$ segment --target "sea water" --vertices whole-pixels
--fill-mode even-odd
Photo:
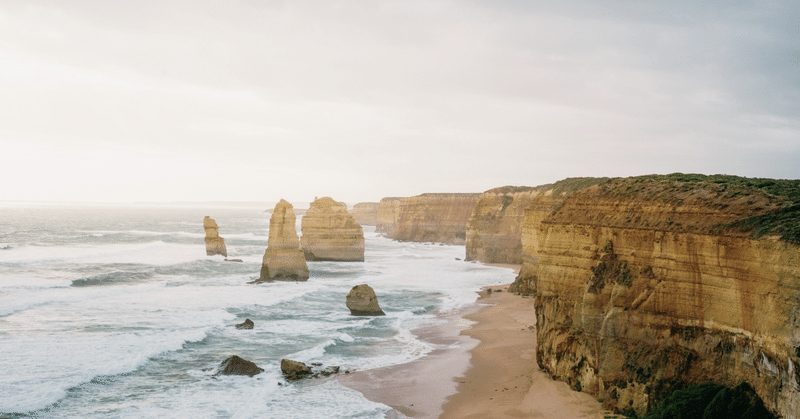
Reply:
[[[0,417],[93,418],[193,417],[198,418],[395,418],[403,415],[338,383],[336,377],[288,382],[280,375],[280,359],[285,358],[355,371],[407,363],[425,356],[437,346],[417,338],[411,330],[443,321],[439,318],[474,303],[480,286],[512,282],[512,271],[464,262],[464,246],[396,242],[376,235],[373,227],[365,227],[365,262],[311,262],[309,281],[247,284],[258,277],[268,237],[269,214],[256,207],[116,206],[48,205],[0,203]],[[366,283],[374,287],[386,317],[354,317],[345,306],[345,297],[353,286]],[[205,255],[203,216],[216,219],[230,257],[243,260],[239,263]],[[221,362],[233,354],[251,361],[266,371],[255,376],[213,376]],[[238,330],[233,326],[249,318],[256,324],[254,330]]]

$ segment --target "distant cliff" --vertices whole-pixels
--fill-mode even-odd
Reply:
[[[537,318],[537,360],[541,368],[553,377],[603,400],[607,407],[622,411],[633,409],[640,416],[673,391],[695,383],[712,382],[732,387],[746,380],[770,409],[788,419],[800,417],[800,257],[800,181],[675,174],[611,180],[570,195],[557,210],[548,214],[528,207],[523,232],[524,264],[516,285],[535,295]]]
[[[406,198],[396,197],[388,197],[382,199],[379,203],[376,212],[376,232],[389,237],[393,234],[397,227],[399,214],[400,202]]]
[[[355,204],[350,212],[352,216],[359,225],[364,225],[377,226],[377,211],[380,203],[372,202],[363,202]]]
[[[483,193],[475,206],[467,224],[466,239],[466,260],[470,261],[475,260],[486,263],[523,264],[523,251],[522,234],[526,210],[533,205],[532,211],[540,212],[544,216],[548,215],[572,193],[607,180],[607,178],[570,178],[555,183],[533,187],[506,186],[489,190]]]
[[[471,213],[481,194],[477,193],[427,193],[421,195],[405,198],[384,198],[381,202],[378,209],[378,224],[376,231],[388,237],[399,241],[432,242],[451,244],[465,244],[466,227]]]

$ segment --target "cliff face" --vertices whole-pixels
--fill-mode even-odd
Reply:
[[[354,205],[351,212],[350,212],[352,216],[359,225],[364,225],[377,226],[377,212],[379,203],[371,202],[362,202]]]
[[[470,261],[475,260],[486,263],[523,264],[523,249],[522,234],[525,227],[526,211],[535,211],[540,213],[542,217],[548,215],[571,194],[587,187],[608,180],[605,178],[570,178],[551,184],[534,187],[521,187],[507,186],[486,191],[480,197],[468,221],[466,235],[466,260]]]
[[[386,233],[387,237],[401,241],[428,242],[435,242],[451,244],[464,244],[466,236],[466,226],[473,209],[481,195],[476,193],[435,193],[431,194],[425,194],[403,199],[399,203],[396,226],[391,233]]]
[[[227,250],[223,238],[220,237],[218,233],[218,226],[214,219],[210,218],[209,216],[205,216],[203,222],[205,233],[205,240],[207,256],[220,255],[227,257]]]
[[[347,211],[347,206],[328,197],[318,199],[311,203],[301,222],[302,237],[300,243],[307,261],[364,261],[364,237],[362,228]]]
[[[578,192],[565,200],[561,208],[545,217],[530,209],[526,221],[528,241],[525,264],[520,276],[535,294],[537,317],[537,361],[543,370],[577,389],[597,396],[607,407],[622,411],[633,409],[641,416],[672,391],[691,384],[712,382],[733,387],[746,380],[770,409],[786,418],[800,418],[800,265],[800,246],[772,235],[753,238],[750,230],[735,227],[743,220],[766,219],[792,204],[786,199],[754,190],[731,190],[714,183],[689,183],[631,179],[616,180]]]
[[[271,215],[268,242],[268,247],[265,252],[263,259],[260,277],[258,281],[285,280],[308,280],[309,272],[303,252],[299,247],[300,243],[296,230],[296,218],[292,205],[283,199],[275,207]]]
[[[406,198],[392,197],[382,198],[376,211],[376,232],[386,236],[391,237],[397,227],[400,207],[400,202]]]

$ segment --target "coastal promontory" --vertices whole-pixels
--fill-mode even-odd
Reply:
[[[467,222],[481,194],[477,193],[426,193],[406,198],[383,198],[378,208],[378,224],[376,231],[389,238],[400,241],[431,242],[450,244],[465,244]]]
[[[767,409],[788,419],[800,417],[800,220],[800,181],[677,174],[615,179],[576,192],[546,216],[526,214],[525,265],[518,281],[525,282],[534,298],[537,320],[536,358],[541,369],[576,390],[592,394],[613,410],[642,416],[675,391],[708,382],[732,388],[746,382],[763,401]]]
[[[345,204],[334,200],[329,197],[323,197],[312,202],[302,218],[301,225],[302,236],[300,240],[300,244],[307,261],[364,261],[364,237],[362,228],[349,213]]]
[[[292,204],[282,199],[275,207],[270,218],[268,245],[263,260],[259,282],[275,280],[308,280],[309,272],[303,252],[300,248],[299,238],[296,231],[296,218]]]

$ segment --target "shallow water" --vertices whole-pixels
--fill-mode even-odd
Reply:
[[[395,242],[375,235],[373,227],[365,227],[365,263],[311,262],[308,282],[280,282],[257,285],[246,284],[257,277],[267,241],[269,217],[261,208],[233,207],[208,208],[124,206],[49,206],[0,203],[0,372],[0,416],[117,418],[166,417],[233,418],[373,418],[402,417],[387,406],[366,400],[362,395],[341,385],[333,378],[286,383],[279,371],[281,357],[356,370],[406,363],[424,356],[435,347],[416,338],[410,330],[438,322],[437,314],[451,313],[475,301],[480,286],[512,282],[512,271],[455,260],[464,256],[464,247]],[[351,287],[366,282],[375,289],[386,317],[351,317],[343,301]],[[202,222],[206,214],[217,220],[230,257],[242,259],[243,263],[225,262],[221,256],[205,257]],[[242,356],[266,370],[255,377],[212,377],[216,367],[230,355]],[[249,318],[255,322],[254,330],[237,330],[232,326]]]

